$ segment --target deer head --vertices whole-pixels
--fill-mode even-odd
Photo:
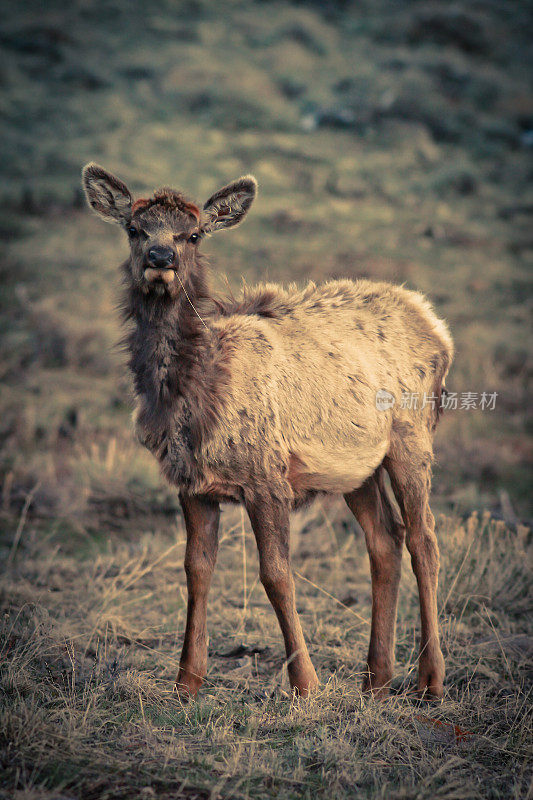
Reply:
[[[93,162],[83,168],[82,179],[88,203],[103,220],[121,225],[129,238],[130,248],[129,271],[133,284],[141,288],[145,294],[168,295],[172,298],[178,296],[181,286],[193,275],[197,262],[199,245],[205,236],[220,229],[234,227],[243,220],[256,195],[257,183],[253,176],[245,176],[227,185],[211,196],[204,205],[202,211],[179,192],[169,188],[158,189],[151,198],[134,200],[128,188],[122,181]]]

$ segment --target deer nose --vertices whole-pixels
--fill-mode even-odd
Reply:
[[[157,246],[150,249],[148,253],[148,256],[150,264],[157,268],[166,268],[175,260],[175,252],[172,248],[164,246]]]

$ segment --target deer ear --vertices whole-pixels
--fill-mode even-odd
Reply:
[[[241,222],[247,213],[257,193],[257,181],[252,175],[246,175],[224,187],[210,197],[203,207],[202,220],[202,228],[207,234],[220,229],[233,227]]]
[[[107,221],[126,225],[131,219],[132,197],[128,189],[124,183],[92,161],[84,167],[82,173],[82,183],[88,203],[97,214]]]

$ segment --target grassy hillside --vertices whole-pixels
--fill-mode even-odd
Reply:
[[[440,508],[500,510],[501,491],[508,492],[518,517],[531,512],[525,469],[529,445],[524,435],[531,366],[524,332],[530,304],[528,271],[531,261],[531,135],[533,108],[525,44],[532,17],[525,3],[511,10],[503,3],[478,3],[473,11],[456,4],[444,9],[428,4],[369,3],[356,9],[332,2],[322,14],[319,4],[257,3],[121,3],[24,5],[5,3],[6,21],[0,42],[3,50],[4,160],[2,192],[4,379],[7,384],[1,422],[15,489],[30,489],[56,445],[57,431],[76,414],[76,442],[127,435],[127,389],[118,377],[121,359],[112,349],[119,335],[113,305],[117,292],[117,266],[127,249],[120,233],[87,213],[79,191],[79,166],[94,157],[143,192],[168,182],[201,199],[238,174],[253,170],[260,183],[261,195],[245,227],[209,241],[216,282],[265,279],[305,281],[333,276],[367,276],[398,281],[427,292],[451,325],[458,352],[448,387],[458,392],[498,392],[495,412],[463,411],[448,414],[439,433],[436,491]]]
[[[0,37],[2,97],[0,447],[2,599],[0,736],[3,791],[6,797],[189,797],[520,797],[527,783],[527,556],[530,541],[524,525],[531,520],[531,358],[527,332],[531,302],[533,101],[530,46],[533,19],[531,3],[477,2],[216,2],[205,1],[4,2]],[[440,514],[442,621],[449,668],[445,705],[429,711],[413,706],[410,691],[417,623],[414,583],[408,568],[400,613],[397,695],[382,707],[360,698],[356,676],[362,668],[369,610],[368,562],[360,534],[340,502],[330,501],[294,518],[295,559],[304,624],[325,691],[315,700],[295,705],[277,688],[282,667],[280,636],[256,577],[255,554],[239,512],[225,513],[225,546],[211,603],[212,669],[205,699],[185,710],[168,694],[184,624],[183,530],[175,493],[165,486],[151,457],[134,444],[130,428],[131,392],[118,342],[118,265],[128,250],[122,233],[88,213],[80,192],[79,169],[93,158],[142,193],[168,183],[203,201],[217,188],[246,171],[257,175],[261,192],[244,226],[207,241],[215,288],[266,279],[284,281],[363,276],[400,282],[427,293],[452,330],[458,353],[447,383],[451,392],[497,393],[495,410],[459,409],[445,414],[437,431],[433,505]],[[436,717],[473,735],[457,739],[451,728],[426,722]],[[224,656],[242,644],[240,656]]]

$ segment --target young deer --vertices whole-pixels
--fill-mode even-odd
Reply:
[[[211,295],[199,246],[206,235],[241,223],[256,195],[256,179],[247,175],[222,188],[205,203],[202,211],[180,193],[166,188],[135,202],[125,184],[92,162],[83,169],[83,183],[89,204],[103,219],[122,225],[130,240],[130,256],[122,266],[125,284],[124,317],[133,323],[127,339],[137,402],[136,429],[141,442],[155,455],[167,480],[179,489],[187,533],[185,563],[188,591],[187,621],[177,685],[182,694],[195,696],[207,671],[206,602],[216,558],[220,502],[243,502],[250,517],[259,552],[261,581],[276,613],[285,643],[291,687],[304,696],[318,685],[296,609],[289,553],[289,512],[319,493],[341,493],[363,529],[370,557],[372,586],[372,623],[364,688],[384,697],[393,678],[395,622],[403,543],[405,535],[420,595],[421,631],[418,690],[440,697],[443,691],[444,663],[439,643],[437,608],[438,548],[429,503],[432,442],[444,382],[454,350],[448,330],[421,295],[387,283],[334,281],[300,290],[267,284],[245,292],[241,299],[219,300]],[[406,391],[431,400],[410,408],[400,401]],[[383,480],[387,470],[403,520],[392,505]]]

